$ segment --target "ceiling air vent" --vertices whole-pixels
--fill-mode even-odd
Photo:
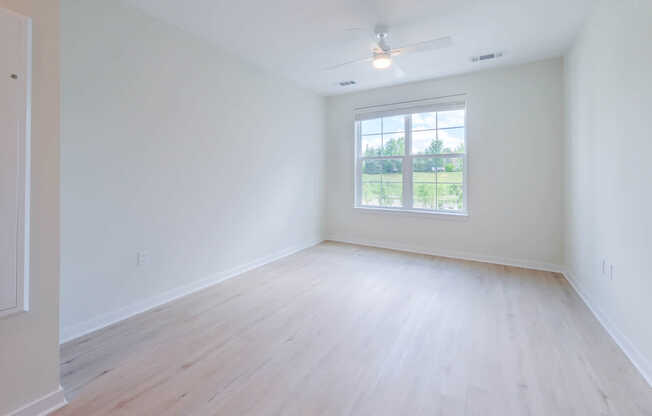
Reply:
[[[356,84],[356,82],[352,80],[348,81],[345,81],[339,82],[339,85],[343,87],[354,85]]]
[[[482,62],[499,58],[503,56],[503,52],[497,52],[493,53],[476,56],[473,56],[471,59],[472,62]]]

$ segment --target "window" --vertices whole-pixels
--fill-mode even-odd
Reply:
[[[356,207],[461,214],[466,213],[466,175],[465,108],[463,103],[412,110],[394,110],[390,112],[358,115],[356,125]]]

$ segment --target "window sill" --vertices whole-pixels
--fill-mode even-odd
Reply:
[[[365,213],[376,214],[394,214],[424,218],[442,219],[464,221],[469,219],[469,211],[461,212],[427,211],[399,209],[358,206],[353,206],[354,210]]]

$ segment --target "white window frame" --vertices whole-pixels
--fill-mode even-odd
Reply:
[[[418,100],[388,105],[362,107],[356,109],[354,134],[355,138],[354,154],[355,158],[354,177],[354,208],[364,210],[383,212],[400,212],[456,216],[465,217],[469,215],[468,200],[468,166],[469,152],[468,129],[468,103],[465,94],[426,100]],[[463,210],[430,209],[415,208],[413,202],[413,161],[417,158],[461,158],[463,162]],[[464,137],[465,153],[427,154],[412,154],[412,121],[411,114],[430,112],[438,112],[465,109],[464,130]],[[382,160],[385,159],[402,159],[403,184],[402,207],[391,207],[362,205],[362,163],[366,160]],[[403,156],[374,156],[370,157],[362,156],[361,147],[361,121],[397,115],[405,115],[405,151]]]

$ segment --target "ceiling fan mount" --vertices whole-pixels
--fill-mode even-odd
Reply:
[[[377,42],[378,48],[385,52],[392,51],[388,44],[389,38],[389,34],[387,25],[377,25],[375,28],[375,37]]]

